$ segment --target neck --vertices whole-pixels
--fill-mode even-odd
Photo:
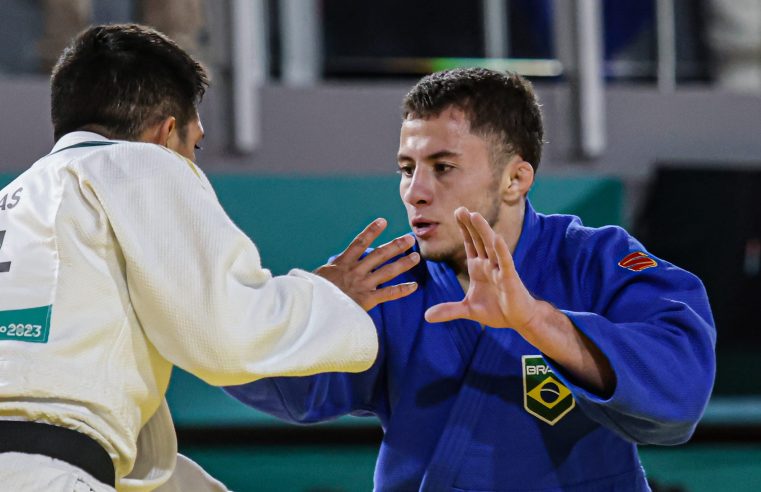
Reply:
[[[495,222],[491,225],[494,232],[505,240],[511,254],[513,254],[520,238],[526,209],[526,199],[520,199],[516,204],[502,204]],[[467,260],[464,259],[452,265],[455,271],[458,281],[466,293],[469,286],[469,278],[467,266]]]
[[[521,235],[526,209],[526,200],[523,198],[513,205],[504,205],[496,221],[492,226],[494,232],[505,240],[511,254],[513,254]]]

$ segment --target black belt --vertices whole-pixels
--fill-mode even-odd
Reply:
[[[7,452],[16,452],[43,455],[66,462],[85,471],[104,484],[115,486],[115,475],[113,463],[109,455],[102,446],[85,434],[69,429],[37,422],[0,420],[0,453]]]

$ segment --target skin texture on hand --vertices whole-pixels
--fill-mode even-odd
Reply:
[[[426,313],[426,319],[431,322],[443,322],[458,318],[472,319],[488,326],[501,328],[525,326],[535,314],[539,302],[530,295],[516,272],[509,249],[503,238],[494,232],[483,217],[477,213],[471,213],[461,206],[454,212],[465,243],[466,260],[469,280],[466,297],[460,302],[444,303],[430,308]]]
[[[608,360],[592,341],[576,328],[568,317],[548,303],[532,297],[518,275],[509,249],[503,238],[494,232],[485,219],[479,214],[461,207],[454,211],[465,243],[469,281],[466,295],[462,301],[439,304],[428,309],[424,315],[428,322],[443,322],[458,318],[469,319],[494,328],[512,328],[548,357],[565,369],[576,382],[600,395],[610,396],[615,388],[615,375]]]
[[[402,298],[414,292],[417,288],[417,284],[413,282],[399,284],[377,289],[380,284],[390,281],[418,264],[420,260],[419,254],[415,252],[402,257],[391,263],[383,265],[389,260],[405,252],[413,246],[414,238],[407,235],[399,237],[375,249],[364,257],[361,256],[386,227],[387,223],[385,219],[379,218],[370,223],[350,244],[347,248],[330,263],[317,268],[314,273],[332,282],[364,309],[369,310],[381,303]]]

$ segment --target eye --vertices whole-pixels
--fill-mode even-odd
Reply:
[[[434,169],[437,174],[444,174],[450,171],[455,167],[451,165],[446,163],[440,162],[438,162],[433,165]]]
[[[398,174],[405,177],[411,177],[413,174],[414,170],[414,166],[410,165],[400,165],[398,170],[397,171]]]

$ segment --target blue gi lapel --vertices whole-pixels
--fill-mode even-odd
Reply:
[[[434,281],[430,288],[435,299],[439,302],[458,301],[463,299],[465,294],[460,285],[453,270],[447,264],[434,262],[426,262],[429,272]],[[434,328],[446,330],[452,338],[463,360],[467,365],[471,358],[481,331],[480,326],[475,322],[468,320],[453,320],[440,327]]]
[[[460,385],[468,370],[476,344],[483,331],[478,323],[467,320],[456,320],[441,324],[430,324],[423,319],[424,310],[438,303],[461,300],[464,294],[452,270],[446,264],[424,261],[410,272],[410,279],[419,282],[421,287],[415,294],[384,307],[384,337],[395,337],[386,344],[393,347],[393,353],[388,356],[393,362],[388,367],[390,381],[397,382],[389,387],[390,418],[385,430],[384,441],[379,458],[386,468],[398,471],[393,477],[383,477],[389,490],[407,490],[412,483],[395,483],[393,479],[414,476],[417,485],[441,436],[442,428],[449,417],[452,405],[456,403]],[[416,452],[425,456],[421,461],[407,452],[412,435],[418,441]],[[397,367],[402,360],[404,365]]]
[[[442,491],[451,489],[459,471],[464,454],[472,442],[473,430],[479,420],[482,407],[490,390],[489,382],[479,380],[484,374],[499,373],[506,344],[510,345],[509,339],[518,335],[511,331],[495,330],[486,330],[476,335],[472,358],[458,395],[434,452],[423,477],[420,491]],[[528,276],[535,276],[538,272],[522,272],[521,266],[526,255],[532,250],[540,231],[538,218],[527,199],[523,226],[520,239],[513,256],[517,270],[525,282]],[[471,335],[462,334],[463,343],[470,343]],[[502,339],[501,345],[497,339]]]
[[[451,489],[465,452],[472,442],[472,431],[478,420],[483,402],[487,394],[478,385],[476,379],[484,367],[492,365],[492,359],[499,352],[487,350],[493,345],[486,342],[487,336],[482,336],[479,340],[473,358],[463,381],[457,398],[450,412],[449,417],[423,477],[420,491],[442,491]]]

